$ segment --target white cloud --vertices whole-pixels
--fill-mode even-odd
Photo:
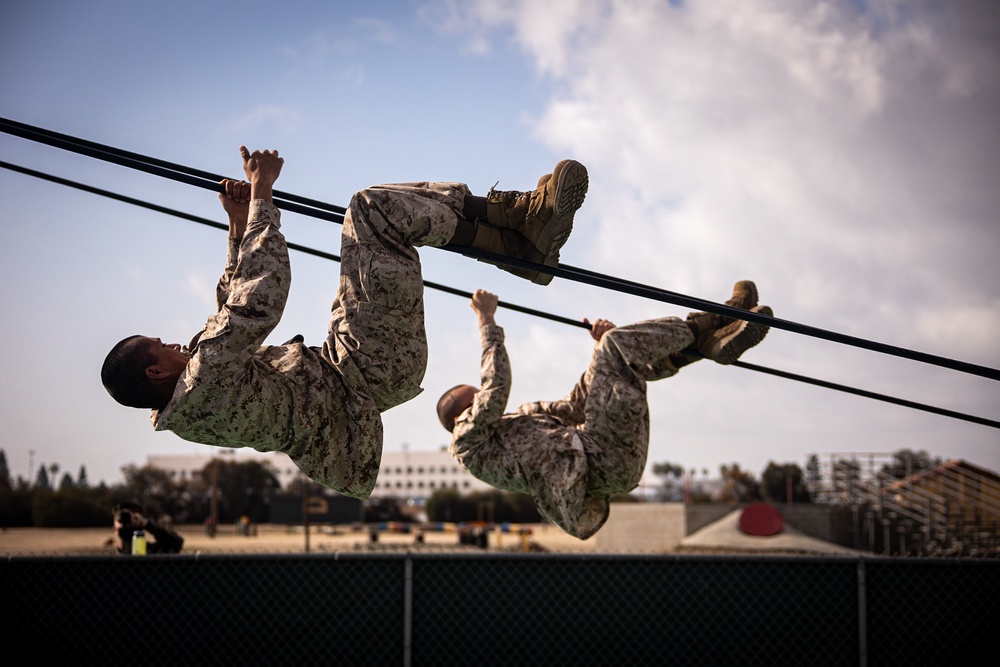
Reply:
[[[477,5],[484,26],[494,26],[505,17],[541,72],[554,76],[558,87],[535,131],[553,150],[581,155],[598,170],[601,180],[587,206],[600,206],[602,258],[617,270],[635,272],[637,263],[652,268],[663,285],[690,277],[689,289],[711,295],[728,266],[755,268],[764,287],[780,284],[785,305],[811,312],[818,297],[837,309],[866,298],[899,298],[929,319],[943,298],[962,300],[981,289],[978,274],[949,279],[938,288],[930,280],[907,295],[897,285],[927,280],[922,271],[930,264],[944,274],[960,268],[962,259],[982,255],[982,240],[997,248],[998,234],[982,227],[982,206],[998,213],[997,197],[953,171],[963,158],[998,177],[995,152],[974,146],[978,137],[996,135],[986,114],[952,125],[956,91],[997,108],[993,79],[985,79],[988,45],[955,47],[966,36],[931,11],[908,18],[892,3],[884,4],[874,17],[847,3],[783,2],[691,2],[675,8],[662,3],[623,2],[614,3],[554,3],[540,13],[535,3],[524,3],[502,14],[490,2]],[[970,239],[965,230],[987,234],[986,239]]]
[[[999,46],[993,40],[999,16],[984,3],[940,4],[883,2],[862,10],[848,2],[789,1],[656,3],[627,0],[615,2],[518,3],[482,2],[468,6],[464,18],[480,22],[468,32],[487,31],[522,44],[553,91],[533,131],[553,152],[578,156],[592,169],[587,215],[599,228],[577,230],[571,244],[585,244],[588,268],[710,300],[723,301],[734,279],[753,278],[779,317],[836,332],[979,364],[1000,366],[1000,349],[993,341],[1000,317],[995,291],[1000,275],[995,258],[1000,250],[1000,142],[995,123],[1000,114]],[[793,371],[822,349],[827,372],[841,372],[844,384],[900,380],[895,362],[872,359],[840,344],[790,340],[790,334],[767,340],[775,366]],[[701,370],[681,382],[697,396],[714,391]],[[933,383],[917,363],[897,392]],[[786,382],[774,395],[775,401],[798,401],[802,389]],[[877,415],[879,408],[847,400],[843,405]],[[675,419],[677,404],[659,418]]]
[[[423,1],[417,18],[400,4],[315,7],[176,27],[189,47],[178,53],[175,41],[143,44],[141,59],[123,59],[141,30],[109,29],[108,11],[62,12],[25,30],[11,50],[19,64],[4,79],[13,117],[63,132],[208,169],[233,169],[235,141],[277,146],[289,157],[281,188],[344,205],[355,187],[396,178],[463,178],[479,187],[522,187],[559,157],[578,156],[591,170],[592,186],[563,262],[720,302],[736,279],[757,279],[763,299],[785,320],[999,368],[997,286],[1000,282],[1000,131],[1000,49],[996,0],[685,0]],[[183,343],[204,324],[224,254],[224,234],[136,228],[134,213],[4,174],[6,269],[10,279],[5,311],[30,314],[37,336],[9,327],[10,385],[30,387],[39,373],[20,362],[41,357],[64,368],[59,339],[69,332],[79,344],[69,362],[81,369],[79,384],[66,384],[82,406],[67,430],[37,414],[30,390],[11,396],[1,424],[14,443],[11,464],[25,470],[29,448],[70,468],[82,460],[110,469],[171,445],[138,413],[130,421],[95,388],[91,359],[101,359],[115,338],[135,330]],[[716,471],[722,461],[760,472],[769,459],[801,462],[810,451],[887,451],[906,445],[1000,469],[996,431],[739,369],[702,363],[650,388],[653,436],[650,457]],[[776,329],[746,361],[996,419],[1000,393],[996,382]],[[560,279],[541,289],[481,263],[426,251],[425,276],[454,287],[491,289],[512,302],[571,317],[606,317],[620,323],[688,310]],[[424,395],[386,414],[386,447],[442,443],[432,404],[439,389],[476,376],[479,346],[467,306],[428,296],[430,357]],[[515,376],[513,402],[562,397],[585,367],[590,343],[583,331],[504,313]],[[51,162],[49,150],[6,137],[3,150],[11,160],[217,219],[215,196],[68,157]],[[338,268],[294,258],[291,300],[274,342],[298,333],[321,340]],[[247,51],[246,35],[262,35],[264,90],[247,98],[245,81],[203,67]],[[289,239],[336,252],[339,229],[287,216]],[[130,27],[149,23],[151,14],[130,12]],[[109,249],[125,260],[101,263]]]

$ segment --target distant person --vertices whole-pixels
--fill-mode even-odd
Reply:
[[[229,219],[229,255],[217,292],[218,310],[186,348],[146,336],[130,336],[114,346],[102,366],[102,383],[115,400],[127,406],[152,409],[153,427],[207,445],[285,452],[312,480],[350,496],[366,499],[374,488],[379,468],[383,439],[381,413],[420,394],[427,358],[421,270],[417,246],[462,246],[550,267],[557,266],[559,251],[570,235],[576,210],[582,205],[589,185],[587,170],[578,162],[564,159],[529,192],[491,190],[486,197],[474,196],[463,183],[422,182],[370,187],[353,195],[342,226],[341,271],[327,336],[321,347],[306,346],[301,335],[282,345],[262,345],[282,317],[291,278],[287,247],[279,228],[279,211],[272,201],[272,187],[284,163],[276,151],[250,151],[240,147],[247,182],[226,179],[220,199]],[[500,268],[538,284],[551,282],[551,274],[500,264]]]
[[[181,552],[185,539],[166,522],[156,522],[144,516],[139,505],[135,503],[122,503],[114,508],[113,517],[114,534],[108,541],[109,547],[112,543],[119,554],[132,554],[132,539],[135,531],[144,531],[147,542],[147,553],[154,554],[161,553],[168,554]]]
[[[596,343],[589,367],[565,400],[523,404],[512,413],[505,413],[512,380],[511,367],[504,344],[504,331],[494,320],[498,297],[478,289],[470,301],[478,320],[482,345],[481,386],[459,385],[444,393],[436,406],[441,424],[453,434],[449,452],[473,475],[499,489],[531,495],[541,515],[566,532],[585,541],[607,521],[610,496],[631,491],[638,485],[646,464],[649,426],[646,383],[675,375],[680,368],[702,358],[729,365],[766,336],[768,326],[709,313],[691,313],[686,320],[670,316],[619,327],[601,318],[588,326]],[[726,305],[770,316],[769,306],[757,306],[758,291],[751,281],[739,281]]]

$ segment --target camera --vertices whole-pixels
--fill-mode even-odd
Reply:
[[[130,511],[126,510],[118,510],[115,515],[115,521],[124,527],[130,527],[132,522],[132,515]]]

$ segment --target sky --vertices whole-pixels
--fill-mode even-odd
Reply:
[[[372,184],[424,180],[465,182],[473,191],[528,190],[562,158],[586,164],[592,183],[560,262],[712,302],[726,301],[736,280],[752,279],[778,319],[981,366],[1000,369],[1000,123],[1000,6],[991,0],[738,0],[686,1],[508,0],[273,3],[7,0],[0,5],[0,117],[212,172],[241,177],[238,146],[275,149],[286,159],[277,189],[345,207],[356,190]],[[113,343],[135,332],[185,344],[214,311],[214,287],[225,262],[225,232],[0,168],[0,359],[0,443],[12,475],[32,479],[41,464],[75,476],[83,465],[90,483],[121,481],[121,468],[153,455],[210,453],[215,449],[151,430],[148,411],[123,408],[110,399],[99,382],[100,365]],[[671,462],[710,477],[731,463],[759,476],[770,462],[805,466],[809,455],[879,457],[907,448],[1000,471],[1000,432],[995,428],[704,360],[648,387],[651,427],[648,463]],[[1000,420],[1000,388],[996,380],[772,327],[766,339],[742,357],[748,363],[989,419]],[[433,411],[439,393],[458,383],[477,383],[481,348],[468,299],[426,289],[429,361],[420,396],[383,414],[386,450],[435,449],[449,442]],[[487,289],[507,302],[574,319],[604,317],[618,324],[688,313],[682,306],[555,278],[549,286],[535,285],[489,265],[432,247],[420,250],[425,280],[463,290]],[[215,193],[1,133],[0,154],[5,161],[220,222],[225,219]],[[501,308],[515,378],[509,404],[563,398],[586,367],[593,343],[582,329]],[[324,338],[340,265],[292,250],[292,287],[284,318],[266,342],[278,344],[300,333],[313,345]],[[340,225],[286,211],[282,228],[288,241],[338,254]]]

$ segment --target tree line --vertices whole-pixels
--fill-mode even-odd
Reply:
[[[661,492],[668,495],[670,490],[674,491],[673,496],[660,498],[664,500],[680,500],[681,491],[677,489],[682,480],[689,485],[686,501],[691,502],[713,502],[736,503],[764,502],[779,503],[808,503],[813,501],[811,489],[824,480],[818,456],[814,454],[809,456],[804,471],[798,464],[769,462],[759,478],[736,463],[720,465],[719,488],[714,493],[691,481],[700,472],[696,469],[686,470],[681,464],[669,462],[654,463],[653,472],[668,481]],[[878,474],[886,478],[901,479],[942,465],[941,457],[933,457],[923,450],[900,449],[892,454],[889,461],[880,466]],[[862,467],[855,457],[836,459],[826,473],[833,487],[847,487],[862,480]],[[703,479],[708,476],[708,469],[700,470]]]
[[[282,490],[275,474],[269,465],[254,461],[236,463],[215,459],[188,480],[174,480],[167,471],[151,466],[128,465],[122,468],[124,482],[113,485],[88,483],[85,466],[81,467],[76,477],[64,472],[57,485],[52,483],[59,471],[58,465],[40,466],[33,484],[21,477],[12,481],[4,451],[0,449],[0,526],[71,527],[111,526],[113,509],[121,503],[132,502],[142,507],[145,515],[153,519],[175,523],[204,523],[212,517],[220,523],[233,522],[246,515],[254,522],[267,521],[270,502],[280,495],[296,493],[297,489]]]
[[[59,465],[40,466],[33,484],[20,477],[12,481],[5,452],[0,449],[0,527],[30,526],[43,527],[94,527],[110,525],[114,506],[126,502],[137,503],[148,517],[180,524],[200,524],[215,520],[219,526],[246,517],[255,524],[270,522],[270,506],[281,498],[300,498],[305,494],[317,495],[329,491],[304,477],[283,490],[270,463],[257,461],[236,462],[215,458],[190,479],[176,480],[166,471],[152,466],[123,466],[123,483],[90,485],[83,465],[75,477],[64,472],[57,485],[52,484],[60,471]],[[808,458],[805,471],[796,464],[770,462],[759,478],[734,463],[721,466],[718,489],[712,494],[690,480],[698,472],[670,462],[655,463],[651,470],[664,480],[657,500],[740,503],[757,502],[811,502],[810,486],[821,479],[820,463],[815,455]],[[439,489],[430,496],[424,509],[429,522],[467,522],[471,521],[535,523],[541,520],[529,496],[498,491],[481,491],[462,495],[457,489]],[[942,459],[905,449],[895,452],[890,462],[882,466],[881,473],[897,479],[938,466]],[[398,499],[371,499],[364,504],[364,521],[410,521],[414,516]],[[860,477],[860,465],[849,458],[836,462],[835,478],[844,484]],[[684,498],[676,497],[682,479],[689,485]],[[616,496],[613,501],[635,501],[633,495]]]
[[[271,506],[284,500],[300,502],[301,497],[332,493],[324,487],[306,478],[300,478],[283,490],[270,462],[214,459],[189,479],[177,481],[165,470],[151,466],[128,465],[122,468],[123,483],[90,485],[83,465],[76,477],[64,472],[57,486],[52,483],[60,471],[57,465],[40,466],[33,484],[21,477],[11,480],[5,452],[0,449],[0,527],[110,527],[114,508],[121,503],[131,502],[141,506],[146,517],[175,524],[206,524],[225,525],[246,517],[254,524],[271,522]],[[468,522],[480,520],[517,523],[535,523],[542,521],[529,496],[497,491],[484,491],[461,494],[455,489],[440,489],[432,495],[425,508],[428,520],[436,522]],[[364,522],[413,521],[414,516],[400,499],[371,498],[362,505]]]

